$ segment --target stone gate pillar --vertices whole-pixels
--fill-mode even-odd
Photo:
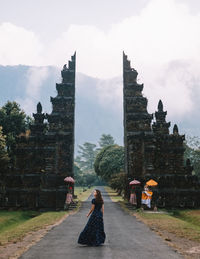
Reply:
[[[143,84],[137,84],[137,71],[130,66],[130,62],[127,57],[123,52],[123,94],[124,116],[124,134],[125,156],[125,171],[127,175],[127,193],[128,191],[128,182],[135,178],[139,180],[143,179],[144,175],[151,174],[153,167],[153,159],[155,146],[154,143],[154,137],[153,133],[151,129],[151,122],[154,115],[147,112],[147,99],[142,94]]]
[[[62,82],[56,84],[57,96],[55,97],[51,97],[52,109],[51,114],[45,114],[49,124],[49,129],[45,136],[46,140],[45,153],[45,167],[46,179],[44,176],[43,183],[43,191],[46,189],[51,189],[54,191],[52,187],[56,187],[56,197],[55,199],[56,207],[60,207],[63,206],[66,192],[66,185],[64,182],[64,177],[69,176],[74,177],[73,167],[74,161],[74,141],[75,107],[75,87],[76,53],[71,57],[71,59],[68,63],[68,67],[65,63],[61,72]]]

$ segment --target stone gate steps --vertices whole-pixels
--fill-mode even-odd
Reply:
[[[65,204],[64,206],[64,210],[73,210],[77,208],[78,202],[73,202],[75,203],[70,203],[69,205]]]

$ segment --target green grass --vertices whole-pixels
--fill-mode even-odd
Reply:
[[[75,187],[75,195],[77,195],[77,199],[81,201],[83,201],[87,200],[87,199],[94,189],[95,187],[93,186],[89,188],[85,187]]]
[[[44,228],[49,225],[53,224],[59,220],[67,214],[67,212],[49,212],[41,213],[33,211],[0,211],[0,245],[3,245],[10,242],[16,242],[21,240],[25,236],[29,233]]]
[[[199,220],[200,220],[199,216],[193,216],[194,213],[200,214],[200,210],[186,210],[184,211],[180,210],[176,210],[176,213],[173,212],[169,214],[162,214],[146,213],[141,211],[139,212],[134,213],[134,215],[152,228],[160,230],[169,231],[167,232],[172,233],[179,237],[183,237],[188,239],[191,240],[200,242],[200,227]]]
[[[113,202],[120,202],[124,201],[124,200],[121,195],[118,195],[116,191],[115,191],[111,188],[108,186],[106,186],[104,187],[110,197]]]
[[[174,210],[173,213],[174,216],[185,221],[189,223],[198,226],[196,227],[200,227],[200,210],[196,209],[197,210],[192,210],[186,209],[188,210]]]
[[[5,230],[11,229],[12,228],[19,224],[20,224],[34,217],[39,215],[39,213],[38,212],[28,211],[27,212],[15,211],[11,212],[7,211],[1,211],[0,214],[0,233]]]

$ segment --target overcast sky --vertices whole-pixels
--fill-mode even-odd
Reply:
[[[0,0],[0,65],[11,65],[22,64],[31,65],[54,65],[61,67],[68,60],[75,50],[77,51],[77,71],[95,77],[105,79],[122,76],[122,50],[126,52],[132,64],[139,72],[139,82],[145,82],[144,94],[149,98],[150,111],[155,111],[159,99],[164,100],[164,106],[173,116],[182,118],[186,115],[190,115],[193,110],[197,108],[200,92],[200,0],[69,0]],[[105,84],[101,93],[106,95],[109,85]],[[121,97],[121,88],[116,96]],[[43,72],[40,77],[44,78]]]
[[[177,59],[187,59],[199,54],[200,10],[200,0],[194,0],[79,0],[0,0],[0,64],[19,64],[42,65],[51,64],[61,66],[66,59],[77,49],[78,67],[78,71],[95,76],[107,78],[121,74],[121,62],[122,50],[126,51],[130,58],[134,60],[135,64],[140,68],[141,64],[149,66],[153,63],[159,63],[158,65]]]

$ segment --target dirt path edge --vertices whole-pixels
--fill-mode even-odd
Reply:
[[[47,233],[55,227],[61,224],[69,215],[73,215],[78,212],[78,211],[80,207],[75,211],[72,211],[65,215],[59,220],[53,224],[46,226],[42,229],[38,230],[39,231],[30,232],[22,239],[24,240],[14,243],[9,243],[3,246],[0,246],[0,259],[16,259],[18,258],[32,246],[42,239]]]

